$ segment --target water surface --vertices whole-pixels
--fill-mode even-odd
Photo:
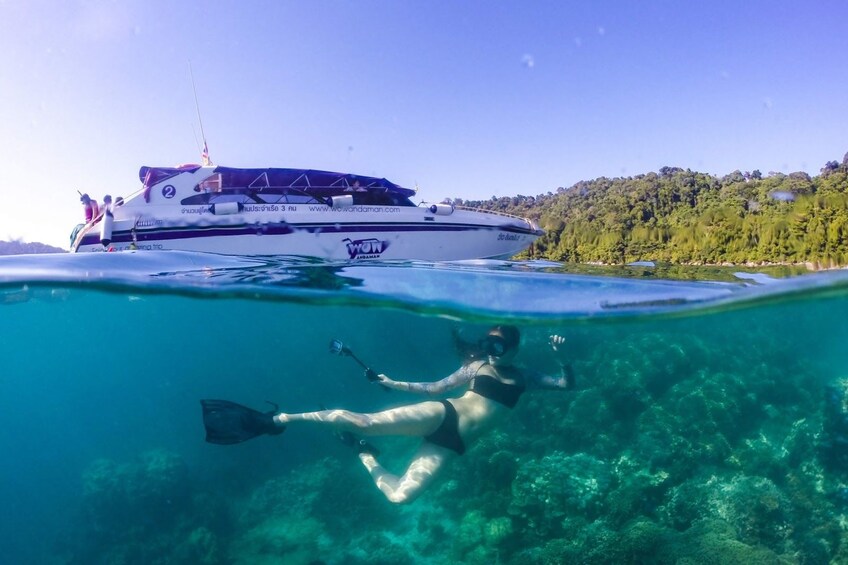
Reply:
[[[837,562],[848,556],[845,519],[848,502],[848,375],[846,360],[848,298],[845,272],[783,277],[724,274],[711,280],[668,280],[643,266],[614,274],[574,274],[555,264],[535,262],[328,264],[293,257],[239,258],[178,252],[0,257],[0,356],[5,363],[0,382],[0,444],[5,462],[0,471],[0,539],[10,563],[523,563],[656,561]],[[537,393],[523,398],[509,422],[457,460],[417,502],[403,508],[389,504],[374,487],[351,450],[321,428],[292,426],[284,435],[225,448],[204,443],[199,398],[227,398],[262,409],[269,400],[290,412],[338,406],[366,412],[421,399],[404,393],[387,394],[367,382],[355,362],[328,354],[328,340],[339,337],[376,370],[404,380],[436,380],[459,366],[451,332],[475,337],[493,323],[515,323],[524,333],[519,363],[548,373],[557,370],[546,344],[551,333],[564,335],[579,387],[576,391]],[[407,438],[377,438],[386,466],[401,472],[417,442]]]

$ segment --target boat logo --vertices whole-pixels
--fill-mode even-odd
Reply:
[[[382,241],[375,238],[356,240],[346,238],[342,241],[345,242],[350,259],[362,259],[379,258],[382,253],[389,245],[389,241]]]

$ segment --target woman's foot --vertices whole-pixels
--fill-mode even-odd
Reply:
[[[335,434],[338,439],[345,445],[351,447],[355,447],[358,453],[366,453],[375,456],[379,456],[380,452],[377,448],[365,440],[360,438],[349,432],[343,431]]]
[[[358,453],[363,454],[369,454],[377,458],[380,455],[380,451],[374,446],[365,440],[360,438],[357,445]]]

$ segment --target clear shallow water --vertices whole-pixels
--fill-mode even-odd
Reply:
[[[846,388],[846,277],[843,271],[783,279],[726,277],[721,281],[667,281],[654,277],[575,275],[547,263],[506,263],[331,265],[287,258],[238,258],[186,253],[141,253],[0,257],[0,354],[5,363],[0,382],[0,444],[5,462],[0,471],[0,539],[11,562],[84,563],[400,563],[404,562],[527,563],[726,558],[823,562],[848,556],[844,519],[848,502],[842,396]],[[508,427],[492,434],[444,472],[439,482],[411,507],[391,506],[374,487],[352,453],[325,431],[306,426],[230,448],[204,444],[198,399],[226,398],[261,408],[266,399],[291,412],[335,406],[366,412],[421,399],[370,387],[353,361],[328,355],[327,341],[338,336],[377,370],[410,381],[445,377],[459,365],[450,334],[456,328],[473,335],[494,322],[515,323],[524,333],[520,363],[554,372],[545,341],[552,332],[565,335],[579,384],[576,392],[538,393],[521,401]],[[416,442],[379,438],[386,465],[400,472]]]

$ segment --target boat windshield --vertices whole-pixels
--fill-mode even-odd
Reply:
[[[409,199],[402,195],[385,193],[328,191],[323,194],[313,194],[290,188],[270,188],[261,190],[245,188],[203,192],[180,200],[182,205],[209,205],[218,203],[233,202],[245,204],[320,204],[329,205],[329,197],[348,194],[353,196],[353,204],[360,206],[415,206]]]
[[[354,205],[415,206],[409,199],[416,191],[401,187],[385,179],[350,174],[298,169],[242,169],[218,167],[213,174],[197,184],[194,188],[195,194],[182,200],[181,205],[201,205],[228,202],[237,202],[245,204],[308,203],[327,204],[331,196],[352,195]]]

